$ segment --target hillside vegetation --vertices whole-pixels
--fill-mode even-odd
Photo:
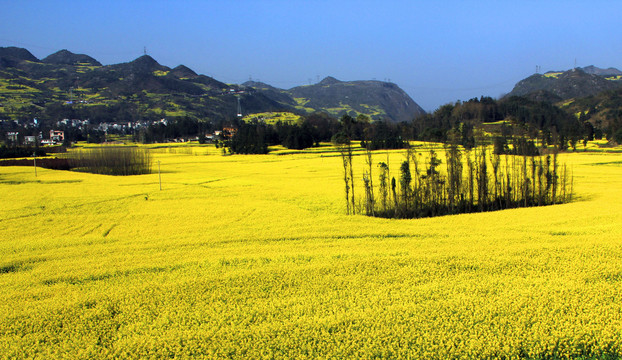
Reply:
[[[241,91],[240,86],[226,84],[204,75],[199,75],[183,65],[172,68],[161,65],[149,55],[144,55],[130,62],[103,66],[96,60],[86,55],[72,53],[64,49],[39,61],[26,50],[17,48],[0,48],[0,119],[28,119],[37,118],[42,121],[56,121],[64,119],[90,119],[92,123],[159,120],[165,117],[174,118],[186,117],[206,121],[222,121],[236,116],[237,99],[231,91]],[[281,105],[256,93],[242,93],[241,97],[246,112],[272,111],[282,109]]]
[[[0,119],[55,121],[66,119],[89,119],[92,123],[150,121],[165,118],[189,118],[206,122],[220,123],[237,118],[238,97],[244,115],[267,112],[286,111],[307,114],[317,111],[325,111],[340,116],[346,113],[355,116],[359,113],[367,114],[374,118],[395,121],[409,121],[424,112],[398,85],[378,81],[340,82],[331,87],[321,86],[302,87],[291,89],[291,93],[265,85],[259,87],[226,84],[210,77],[198,74],[184,65],[171,68],[161,65],[149,55],[144,55],[130,62],[105,66],[90,56],[62,50],[39,60],[26,49],[9,47],[0,49]],[[307,106],[303,105],[296,98],[306,97]]]
[[[619,144],[622,144],[622,89],[618,89],[601,93],[593,96],[582,98],[569,100],[560,104],[561,108],[574,115],[582,122],[588,122],[593,125],[596,131],[607,134],[609,138],[615,141]]]
[[[297,124],[302,120],[301,116],[293,113],[287,112],[267,112],[265,113],[257,113],[243,117],[241,121],[248,122],[257,121],[272,125],[278,123],[278,122],[290,124]]]
[[[576,68],[565,71],[552,71],[542,74],[534,74],[518,82],[507,96],[526,96],[532,99],[554,102],[575,98],[580,98],[595,95],[601,92],[620,88],[622,84],[619,80],[622,72],[614,68],[602,69],[593,66],[589,66],[584,68]]]
[[[562,153],[559,160],[573,167],[577,198],[570,204],[412,220],[398,220],[346,215],[340,157],[334,147],[327,145],[301,152],[275,150],[269,155],[222,156],[213,146],[150,146],[153,161],[161,163],[162,192],[158,185],[158,174],[120,177],[40,169],[36,178],[31,167],[3,167],[0,173],[0,197],[0,222],[0,353],[7,358],[339,358],[401,358],[424,359],[470,358],[547,359],[576,358],[612,359],[622,357],[622,258],[620,214],[622,210],[622,149],[604,147],[602,142],[588,144],[586,152]],[[373,152],[373,163],[386,162],[394,176],[404,158],[403,150]],[[362,149],[355,149],[354,172],[361,175],[366,168]],[[363,182],[356,183],[356,193],[363,194]],[[427,145],[419,142],[416,147],[424,151]]]
[[[242,84],[252,88],[272,99],[285,105],[290,106],[304,113],[323,111],[338,117],[345,115],[355,116],[359,114],[365,114],[373,120],[388,120],[394,122],[408,122],[426,113],[423,109],[395,84],[389,82],[375,81],[340,81],[330,76],[315,84],[295,87],[287,90],[276,88],[260,82],[249,82]]]

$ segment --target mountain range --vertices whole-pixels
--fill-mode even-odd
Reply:
[[[286,90],[276,88],[266,84],[250,82],[241,85],[227,84],[210,77],[198,74],[184,65],[171,68],[160,64],[149,55],[144,55],[130,62],[110,65],[103,65],[95,59],[85,54],[75,54],[67,50],[61,50],[39,60],[26,49],[14,47],[0,47],[0,118],[38,117],[42,119],[77,118],[90,119],[94,122],[157,119],[164,117],[189,117],[212,122],[231,120],[237,116],[237,105],[239,100],[244,115],[272,111],[290,111],[299,114],[307,114],[318,111],[327,112],[335,116],[365,114],[374,119],[384,119],[395,122],[411,120],[425,112],[406,93],[393,83],[377,81],[341,81],[329,77],[314,85],[301,86]]]
[[[39,60],[26,49],[14,47],[0,47],[0,119],[31,119],[35,117],[41,120],[88,119],[95,123],[101,122],[155,120],[187,117],[214,123],[228,122],[238,117],[238,100],[244,115],[274,111],[288,111],[303,115],[318,111],[326,112],[335,116],[365,114],[374,119],[384,119],[395,122],[410,121],[425,113],[397,84],[380,81],[341,81],[329,76],[315,84],[282,89],[263,83],[250,81],[240,85],[224,83],[208,76],[198,74],[184,65],[171,68],[160,64],[150,56],[144,55],[130,62],[110,65],[104,65],[90,56],[62,50]],[[507,96],[521,96],[540,101],[546,101],[579,114],[601,113],[604,123],[610,122],[613,112],[605,111],[604,107],[617,111],[619,100],[622,96],[622,71],[614,68],[600,68],[591,65],[583,68],[535,74],[518,82]]]
[[[592,65],[582,68],[576,68],[565,71],[552,71],[542,74],[535,74],[524,79],[518,82],[507,96],[525,96],[535,100],[546,101],[555,103],[564,100],[579,98],[595,95],[604,91],[622,88],[622,71],[614,68],[602,69]]]
[[[368,115],[373,119],[391,119],[398,122],[410,121],[426,112],[401,89],[395,84],[387,82],[375,81],[340,81],[330,76],[325,78],[317,84],[295,87],[288,90],[280,89],[258,82],[247,82],[243,84],[286,106],[301,110],[308,113],[319,110],[325,111],[335,115],[341,115],[347,113],[360,113]]]

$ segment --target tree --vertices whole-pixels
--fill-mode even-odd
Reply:
[[[282,141],[282,145],[290,149],[297,149],[299,150],[311,147],[314,145],[313,133],[313,128],[306,122],[301,125],[281,125],[282,127],[281,131],[285,137]]]
[[[401,165],[400,170],[401,175],[400,178],[400,189],[402,197],[402,201],[405,209],[409,209],[409,202],[411,190],[410,185],[411,185],[412,177],[410,171],[410,166],[408,161],[404,161]]]
[[[379,187],[380,193],[383,212],[387,212],[388,206],[387,200],[388,198],[388,186],[389,168],[387,164],[381,161],[378,165],[380,169],[379,180]]]
[[[267,143],[265,137],[265,125],[254,122],[250,124],[241,123],[239,127],[229,140],[226,141],[226,145],[231,153],[238,154],[264,154],[268,153]]]
[[[356,214],[355,208],[354,185],[354,180],[352,162],[352,149],[351,142],[347,138],[345,142],[338,145],[338,150],[340,153],[342,160],[345,188],[346,208],[348,214]]]

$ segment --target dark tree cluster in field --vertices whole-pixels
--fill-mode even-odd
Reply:
[[[43,157],[45,158],[29,159],[14,159],[0,160],[0,166],[26,166],[30,167],[36,164],[37,167],[45,168],[53,170],[71,170],[72,166],[67,158],[49,157]]]
[[[104,146],[100,148],[83,149],[68,153],[68,160],[70,165],[74,170],[87,172],[97,174],[126,176],[133,175],[147,174],[151,173],[152,160],[148,149],[136,147],[130,147],[122,146],[118,147],[110,146]]]
[[[230,139],[226,140],[224,145],[228,147],[230,153],[237,154],[264,154],[268,153],[267,132],[267,128],[270,126],[263,123],[254,122],[252,123],[241,123],[238,127],[236,132],[232,135]]]
[[[12,146],[0,145],[0,158],[4,159],[7,158],[11,158],[32,157],[34,153],[37,156],[44,156],[47,154],[43,148],[26,146]]]
[[[225,145],[231,153],[246,154],[264,154],[268,152],[268,145],[282,145],[290,149],[303,149],[311,147],[326,139],[321,139],[316,128],[312,126],[309,122],[305,120],[300,124],[291,124],[279,122],[273,125],[257,122],[246,123],[242,122],[237,126],[237,131],[230,138],[225,141]]]
[[[403,138],[399,127],[391,125],[385,122],[376,122],[368,125],[364,130],[364,135],[361,146],[371,150],[388,149],[396,149],[405,148],[408,142]]]
[[[572,176],[565,164],[559,165],[557,154],[542,156],[529,156],[501,155],[490,153],[486,146],[477,147],[470,150],[464,150],[456,144],[445,145],[445,165],[435,150],[429,149],[427,157],[412,148],[407,149],[406,158],[400,165],[398,178],[392,175],[388,163],[382,162],[378,163],[378,187],[373,186],[374,169],[371,151],[367,150],[367,169],[363,176],[364,189],[363,206],[359,205],[358,211],[370,216],[393,218],[417,218],[476,212],[494,211],[511,208],[552,205],[571,201],[573,194],[573,183]],[[341,150],[345,188],[347,214],[353,214],[357,212],[354,190],[354,178],[352,168],[352,149],[350,144],[344,144]]]

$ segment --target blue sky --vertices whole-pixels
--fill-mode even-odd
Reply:
[[[616,1],[326,1],[231,0],[211,1],[49,1],[0,1],[0,46],[24,46],[40,59],[60,49],[87,54],[106,64],[131,61],[143,54],[143,48],[161,64],[172,67],[183,64],[198,72],[229,83],[242,83],[250,78],[283,88],[307,84],[330,75],[342,80],[388,79],[397,84],[428,112],[443,104],[485,95],[497,97],[510,91],[516,82],[534,73],[538,64],[543,71],[571,69],[576,61],[578,66],[622,67],[622,2]]]

